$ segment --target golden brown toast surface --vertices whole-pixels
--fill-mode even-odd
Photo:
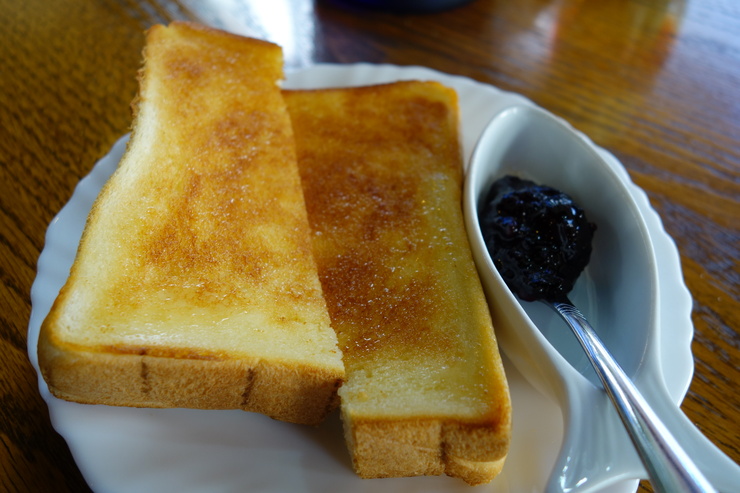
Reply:
[[[41,330],[40,359],[43,373],[54,394],[77,401],[143,406],[234,407],[260,411],[283,420],[316,422],[330,409],[344,371],[316,271],[289,118],[278,84],[282,76],[282,54],[279,46],[186,23],[174,23],[168,27],[156,26],[148,32],[132,137],[118,170],[102,191],[91,212],[70,277]],[[96,391],[87,381],[95,381],[104,387]]]
[[[462,167],[457,132],[457,102],[455,92],[436,83],[404,82],[373,87],[284,92],[296,136],[299,164],[318,266],[332,321],[342,349],[347,376],[340,393],[343,419],[356,470],[362,477],[397,476],[450,473],[479,483],[475,476],[485,470],[489,481],[498,471],[507,452],[510,430],[510,404],[508,390],[485,299],[466,239],[461,210]],[[483,463],[477,471],[473,462]]]

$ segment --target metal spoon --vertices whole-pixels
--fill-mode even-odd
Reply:
[[[608,394],[615,406],[647,470],[651,483],[656,490],[673,493],[694,492],[712,492],[716,491],[661,421],[629,378],[611,355],[581,312],[570,302],[565,295],[555,301],[542,301],[556,311],[571,328],[587,355]]]

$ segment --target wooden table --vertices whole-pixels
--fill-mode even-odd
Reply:
[[[285,52],[289,69],[319,62],[360,62],[424,65],[443,72],[462,75],[521,94],[566,119],[620,159],[636,183],[645,190],[679,248],[685,280],[693,296],[695,374],[682,408],[693,422],[736,461],[740,461],[740,334],[740,231],[740,10],[734,0],[532,0],[524,1],[478,0],[447,12],[421,15],[375,12],[305,0],[245,1],[241,11],[217,11],[214,2],[175,0],[92,0],[24,1],[0,0],[0,347],[3,357],[0,366],[0,489],[14,491],[83,491],[88,489],[63,440],[52,427],[27,355],[26,334],[31,306],[29,294],[48,223],[69,198],[75,185],[128,129],[144,28],[174,19],[193,19],[252,32],[291,48]]]

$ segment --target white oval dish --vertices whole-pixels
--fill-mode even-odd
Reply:
[[[645,476],[634,454],[624,452],[632,447],[621,423],[602,392],[597,391],[598,381],[583,351],[562,321],[544,304],[518,301],[498,274],[487,251],[478,220],[479,209],[492,182],[505,175],[514,175],[561,190],[571,196],[586,212],[589,219],[597,225],[591,260],[570,294],[571,299],[591,322],[606,345],[632,379],[642,372],[662,379],[653,341],[658,337],[658,280],[653,247],[645,225],[625,186],[611,168],[603,165],[596,151],[555,118],[533,106],[514,106],[499,113],[483,132],[472,156],[466,178],[464,210],[471,245],[491,307],[498,338],[504,351],[523,375],[541,391],[551,395],[560,402],[565,414],[566,440],[549,491],[586,490],[604,486],[620,477]],[[580,467],[568,467],[576,460]]]
[[[311,491],[341,491],[434,492],[470,491],[462,482],[447,477],[359,480],[351,471],[338,418],[333,416],[317,430],[278,422],[259,415],[237,411],[207,411],[180,409],[136,409],[80,405],[53,398],[39,375],[39,389],[48,405],[54,427],[67,441],[79,467],[92,488],[97,491],[248,491],[252,492]],[[578,430],[564,430],[558,402],[536,391],[504,354],[515,414],[511,449],[504,472],[490,484],[475,488],[480,491],[521,493],[543,491],[564,438]],[[436,80],[457,90],[460,98],[462,144],[466,163],[487,122],[498,112],[515,104],[532,104],[524,98],[466,78],[449,75],[419,67],[359,64],[355,65],[319,65],[287,75],[286,88],[308,88],[353,86],[412,79]],[[643,193],[629,181],[626,171],[612,155],[598,149],[638,203],[656,250],[661,300],[672,300],[670,309],[660,306],[661,326],[671,327],[671,334],[661,333],[658,345],[666,389],[673,404],[681,401],[688,387],[693,369],[690,345],[693,329],[690,318],[691,300],[682,279],[678,253]],[[126,141],[123,137],[77,186],[74,195],[48,227],[46,244],[39,259],[37,276],[32,289],[32,309],[28,335],[29,358],[37,370],[36,347],[39,327],[67,276],[90,205],[122,156]],[[635,492],[637,481],[613,476],[613,485],[602,490],[608,493]],[[582,455],[570,466],[577,471],[583,461],[598,462],[603,459]]]
[[[520,301],[508,288],[492,262],[482,234],[479,215],[492,183],[503,176],[513,175],[561,190],[572,197],[584,210],[589,220],[597,225],[590,262],[568,296],[592,324],[605,345],[685,448],[716,486],[729,489],[740,483],[737,467],[691,425],[665,391],[660,345],[663,329],[660,318],[661,306],[658,266],[653,243],[642,213],[630,194],[628,186],[589,142],[561,120],[532,105],[514,105],[497,114],[483,132],[476,146],[467,170],[463,206],[471,246],[491,308],[498,338],[505,353],[528,381],[560,402],[564,415],[565,439],[545,492],[591,492],[600,490],[624,478],[647,478],[647,474],[630,442],[628,435],[580,345],[559,316],[544,303]]]

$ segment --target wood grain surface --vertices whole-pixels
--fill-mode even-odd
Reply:
[[[740,334],[740,231],[740,4],[733,0],[476,0],[444,13],[416,14],[368,11],[337,2],[299,0],[238,2],[145,0],[0,0],[0,353],[0,490],[80,492],[88,489],[63,439],[54,431],[27,355],[26,336],[31,305],[29,294],[47,226],[71,195],[73,188],[130,125],[130,102],[134,96],[145,28],[174,19],[190,19],[273,40],[284,46],[289,69],[321,62],[363,62],[419,65],[468,77],[522,94],[566,119],[620,159],[636,183],[645,190],[679,248],[685,281],[693,297],[695,374],[682,408],[691,420],[736,462],[740,461]],[[653,491],[645,481],[640,491]]]

